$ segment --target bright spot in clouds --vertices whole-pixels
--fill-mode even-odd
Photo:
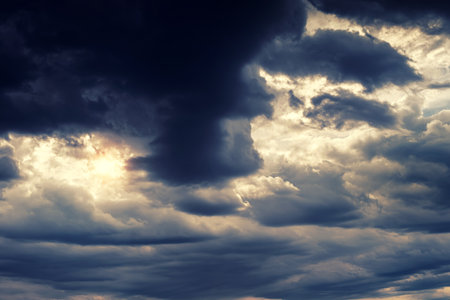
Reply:
[[[93,166],[92,172],[99,175],[99,176],[115,178],[123,176],[124,170],[124,162],[120,159],[107,154],[102,154],[99,158],[95,158],[91,161]]]
[[[94,199],[123,200],[124,190],[128,183],[129,172],[125,169],[127,161],[139,153],[118,138],[95,133],[67,138],[49,137],[35,137],[15,135],[11,135],[8,141],[2,143],[15,149],[15,159],[20,167],[21,174],[26,180],[18,184],[25,185],[32,189],[41,181],[53,181],[81,187],[92,195]]]

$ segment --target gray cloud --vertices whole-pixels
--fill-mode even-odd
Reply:
[[[437,89],[450,88],[450,82],[446,82],[442,83],[437,83],[431,84],[427,87],[434,89]]]
[[[303,101],[296,97],[291,89],[289,92],[289,105],[294,108],[296,108],[304,105]]]
[[[353,167],[343,177],[347,184],[347,188],[355,195],[362,195],[379,210],[374,216],[368,217],[366,224],[387,229],[393,228],[411,231],[440,232],[449,232],[449,223],[446,216],[449,212],[449,192],[448,181],[450,177],[450,169],[448,136],[449,136],[448,124],[440,120],[436,116],[425,119],[426,129],[405,136],[401,134],[373,139],[369,139],[364,143],[356,146],[364,156],[364,161]]]
[[[348,226],[361,217],[356,204],[353,200],[351,195],[346,191],[342,184],[342,178],[343,170],[336,166],[325,163],[317,167],[320,171],[320,175],[308,167],[292,167],[286,166],[279,175],[300,188],[300,191],[287,191],[283,190],[275,191],[273,195],[264,196],[263,198],[250,197],[244,199],[251,204],[250,212],[256,220],[267,226],[311,225],[330,226]]]
[[[450,274],[449,204],[450,194],[450,111],[442,111],[429,117],[422,116],[421,87],[446,88],[448,83],[403,86],[422,77],[408,64],[410,59],[382,40],[345,31],[319,31],[313,36],[302,36],[306,15],[301,1],[254,1],[238,3],[202,1],[185,2],[169,1],[57,2],[45,0],[6,3],[0,14],[0,64],[6,68],[0,75],[0,133],[3,137],[0,156],[0,298],[8,300],[29,299],[188,299],[237,299],[244,297],[284,299],[353,299],[412,295],[426,299],[441,299]],[[319,7],[370,25],[389,23],[425,26],[435,16],[446,17],[445,4],[411,1],[411,11],[401,10],[398,1],[312,1]],[[104,150],[134,153],[126,171],[114,179],[90,172],[98,154]],[[326,75],[326,86],[318,87],[302,78],[275,79],[271,86],[259,74],[260,65],[270,73],[283,73],[291,76]],[[89,156],[78,133],[91,132],[108,140],[111,150],[92,145]],[[348,81],[361,83],[366,91],[355,94],[334,85]],[[389,98],[402,93],[409,94],[400,100]],[[60,179],[57,170],[71,175]],[[75,165],[83,160],[83,168],[75,170]],[[430,15],[422,19],[421,7]]]
[[[215,215],[224,215],[233,214],[237,213],[237,209],[241,207],[241,204],[235,201],[230,201],[219,199],[224,197],[220,196],[218,197],[212,196],[208,199],[197,197],[184,197],[175,203],[175,207],[180,210],[191,214],[208,216]]]
[[[362,121],[376,127],[390,127],[394,125],[396,121],[393,113],[389,105],[385,103],[380,103],[373,100],[368,100],[354,95],[345,91],[340,91],[337,97],[329,94],[325,94],[314,97],[311,100],[314,107],[305,111],[305,116],[318,122],[324,127],[329,126],[332,124],[338,129],[342,128],[347,123],[350,121]]]
[[[132,5],[122,1],[111,3],[105,1],[94,4],[87,1],[68,3],[64,6],[49,0],[37,3],[26,1],[5,6],[0,26],[0,36],[4,37],[0,46],[1,61],[7,71],[2,74],[0,121],[0,132],[41,133],[51,134],[62,131],[69,134],[97,130],[113,130],[121,134],[141,135],[152,141],[149,146],[150,156],[130,161],[132,167],[147,170],[153,179],[176,185],[218,182],[252,173],[260,167],[261,163],[247,133],[241,132],[239,136],[241,150],[231,150],[232,157],[236,151],[245,152],[250,160],[232,165],[222,155],[227,149],[228,132],[220,125],[225,119],[250,118],[261,114],[270,115],[272,97],[264,88],[264,83],[254,71],[246,67],[265,44],[280,36],[294,36],[302,33],[305,22],[304,3],[295,0],[277,1],[258,1],[236,4],[199,0],[194,3],[155,1],[138,1]],[[107,12],[102,6],[110,7]]]
[[[447,285],[444,280],[449,268],[448,244],[439,240],[439,236],[403,236],[371,231],[338,231],[334,228],[329,231],[317,229],[303,232],[302,236],[279,236],[275,233],[250,236],[236,233],[225,235],[220,239],[181,245],[157,245],[148,249],[144,247],[83,247],[56,243],[27,243],[2,239],[0,251],[2,275],[53,287],[45,290],[47,294],[62,297],[86,294],[107,296],[113,299],[123,299],[139,296],[167,299],[205,299],[209,298],[228,299],[250,296],[270,298],[276,296],[285,299],[313,298],[318,299],[343,299],[382,295],[379,290],[388,286],[405,291],[415,286],[414,291],[429,287],[438,288]],[[424,282],[426,272],[432,272],[428,283]]]
[[[14,160],[7,156],[2,156],[4,157],[0,157],[0,181],[9,181],[7,180],[15,179],[19,177],[19,170]]]
[[[304,36],[301,40],[278,39],[267,47],[260,56],[258,61],[269,72],[279,72],[294,76],[302,76],[314,74],[324,75],[334,82],[353,81],[360,82],[369,91],[389,83],[403,85],[409,82],[422,79],[408,64],[408,58],[400,54],[387,43],[379,40],[344,31],[319,30],[314,36]]]
[[[362,1],[356,0],[346,0],[342,1],[326,0],[313,0],[310,2],[319,9],[329,13],[334,13],[341,16],[354,19],[363,24],[376,25],[380,25],[380,23],[393,24],[412,27],[418,26],[424,31],[429,34],[441,34],[450,32],[450,8],[448,2],[436,0],[430,1],[418,1],[398,0],[394,1],[378,0],[366,0]]]
[[[162,208],[158,210],[147,205],[135,203],[131,200],[124,205],[110,203],[109,211],[99,209],[94,206],[92,197],[89,193],[78,187],[42,183],[42,190],[37,190],[29,196],[17,196],[13,199],[5,199],[13,211],[9,213],[3,213],[0,223],[0,232],[3,236],[15,239],[61,242],[85,245],[136,245],[195,242],[214,237],[207,232],[193,228],[190,224],[175,214]]]

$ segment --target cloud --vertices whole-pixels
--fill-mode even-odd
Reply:
[[[166,209],[151,209],[148,205],[136,203],[130,200],[125,204],[108,203],[107,208],[94,203],[93,196],[87,191],[75,186],[50,184],[50,182],[39,182],[40,188],[27,196],[23,195],[28,186],[20,186],[12,187],[4,191],[3,195],[5,204],[0,212],[2,216],[0,224],[0,232],[2,236],[17,239],[71,243],[86,245],[134,245],[195,242],[213,237],[209,233],[193,228],[188,221]],[[132,213],[127,215],[127,211]]]
[[[289,105],[292,107],[296,108],[304,105],[303,101],[296,97],[291,89],[289,92]]]
[[[305,111],[305,116],[321,123],[323,127],[333,124],[338,130],[351,121],[359,121],[366,122],[372,126],[379,127],[392,127],[395,123],[395,116],[388,104],[384,103],[380,103],[374,100],[369,100],[356,96],[344,91],[340,91],[337,96],[326,94],[320,95],[312,98],[311,101],[314,106],[313,108]]]
[[[334,13],[341,16],[354,19],[363,24],[377,25],[381,22],[383,23],[400,25],[405,26],[420,26],[421,29],[430,34],[450,33],[450,25],[449,21],[450,17],[450,9],[449,4],[444,1],[435,0],[433,1],[410,1],[404,0],[396,1],[374,0],[359,1],[355,0],[336,1],[332,0],[312,0],[311,2],[315,7],[328,13]]]
[[[422,79],[408,64],[408,58],[400,54],[387,43],[373,38],[344,31],[320,30],[313,36],[304,36],[301,40],[278,39],[265,48],[258,61],[266,71],[274,73],[282,73],[292,76],[303,76],[317,74],[325,75],[333,82],[353,81],[360,82],[369,91],[389,83],[400,85]]]
[[[243,189],[242,198],[250,203],[249,214],[259,222],[267,226],[315,225],[328,226],[348,226],[361,216],[350,194],[343,188],[341,178],[341,171],[335,166],[326,163],[316,168],[321,170],[319,175],[310,168],[306,167],[283,166],[279,173],[282,178],[289,180],[290,184],[280,186],[280,184],[274,185],[272,180],[259,182],[257,191]]]
[[[269,236],[251,237],[243,235],[202,243],[197,247],[195,243],[181,247],[151,247],[147,246],[123,248],[117,247],[98,247],[90,246],[82,247],[64,244],[45,244],[33,243],[33,251],[22,244],[2,239],[0,254],[4,259],[1,264],[3,274],[51,285],[56,291],[63,290],[76,295],[78,289],[87,293],[106,295],[112,294],[121,299],[139,295],[167,299],[189,299],[210,298],[227,299],[252,294],[266,283],[284,277],[283,272],[271,272],[277,263],[272,257],[274,253],[284,260],[289,256],[300,256],[305,255],[304,249],[297,243],[286,238]],[[169,285],[167,279],[171,277]]]
[[[126,299],[135,296],[169,299],[204,299],[209,298],[230,299],[249,296],[267,298],[297,299],[302,298],[333,299],[346,299],[350,295],[355,298],[370,295],[387,295],[380,290],[386,287],[402,291],[414,287],[416,291],[421,289],[426,278],[435,278],[433,284],[425,287],[439,288],[447,285],[444,279],[449,266],[448,254],[448,242],[441,241],[439,236],[403,235],[373,230],[353,230],[310,228],[288,232],[266,230],[256,235],[245,222],[240,234],[226,234],[218,239],[189,244],[122,247],[102,246],[80,246],[56,243],[26,243],[5,239],[0,240],[0,251],[2,274],[21,282],[36,282],[30,287],[43,295],[67,298],[78,295],[96,295],[114,299]]]
[[[16,164],[14,160],[7,156],[2,156],[4,157],[0,157],[0,181],[7,181],[13,179],[19,178],[19,171]]]
[[[202,1],[142,1],[58,2],[44,0],[5,3],[0,16],[0,63],[6,67],[0,80],[0,176],[0,287],[2,299],[148,299],[293,299],[448,298],[448,277],[450,273],[449,192],[450,111],[443,110],[448,66],[448,38],[401,27],[362,27],[353,21],[327,17],[311,8],[308,32],[318,32],[312,36],[303,33],[306,1],[253,1],[240,3]],[[370,9],[392,9],[383,18],[395,21],[367,21],[363,24],[425,24],[418,9],[430,5],[437,9],[425,9],[430,18],[447,13],[437,11],[438,3],[411,3],[411,11],[400,12],[395,2],[373,1],[342,1],[343,12],[359,5],[363,17]],[[347,30],[319,30],[327,27]],[[432,115],[423,112],[432,108]]]
[[[330,195],[319,195],[314,195],[315,197],[308,198],[299,196],[279,196],[275,198],[271,198],[257,199],[252,202],[252,212],[258,221],[267,226],[311,225],[332,226],[345,226],[346,222],[351,221],[358,218],[358,214],[355,210],[355,206],[344,199],[336,199],[336,197],[331,198]]]
[[[213,215],[222,215],[231,214],[236,212],[236,210],[239,206],[233,203],[225,203],[217,199],[215,199],[212,201],[208,199],[194,198],[185,198],[176,203],[176,207],[180,210],[189,213],[199,215],[206,215],[204,216]]]
[[[35,70],[35,66],[31,58],[27,55],[23,40],[19,34],[14,28],[2,23],[0,27],[0,35],[1,39],[0,48],[0,62],[4,69],[1,74],[0,81],[1,81],[0,88],[2,92],[19,87],[23,81],[32,78],[33,73]]]
[[[250,128],[249,121],[244,119],[227,120],[206,126],[194,120],[187,120],[179,119],[176,126],[170,129],[179,132],[168,141],[159,139],[153,142],[153,149],[160,154],[147,157],[136,158],[130,161],[131,168],[144,168],[150,171],[154,180],[161,179],[168,184],[199,183],[212,183],[236,176],[249,174],[258,169],[262,163],[260,156],[253,148],[253,142],[250,136]],[[184,126],[185,121],[188,125]],[[194,134],[194,140],[191,139]]]
[[[69,71],[76,65],[78,57],[69,53],[53,52],[43,53],[33,48],[22,26],[21,21],[27,22],[32,20],[21,20],[24,15],[18,16],[19,12],[5,10],[4,18],[0,28],[0,35],[2,39],[0,46],[0,59],[5,70],[2,74],[2,83],[0,87],[0,97],[2,101],[0,113],[0,132],[9,132],[7,131],[30,133],[52,133],[61,126],[80,126],[84,129],[87,127],[100,126],[100,117],[108,109],[103,101],[96,102],[86,101],[82,96],[82,89],[86,87],[81,81],[80,76]]]
[[[24,281],[17,278],[13,280],[6,278],[0,278],[0,285],[2,292],[2,297],[6,300],[18,300],[23,299],[38,300],[42,300],[47,299],[52,297],[56,297],[63,298],[65,293],[57,290],[45,285]]]
[[[176,209],[192,214],[202,216],[225,215],[237,214],[241,210],[245,209],[245,205],[235,192],[229,189],[219,189],[207,188],[203,189],[199,188],[191,188],[187,189],[180,189],[167,197],[172,201]]]
[[[423,117],[421,110],[425,99],[413,91],[399,92],[397,87],[387,86],[369,95],[357,89],[344,90],[338,85],[329,85],[326,80],[297,78],[288,84],[300,82],[301,86],[295,89],[295,95],[306,100],[303,107],[291,107],[285,91],[292,86],[275,85],[283,79],[268,77],[272,87],[280,93],[274,103],[274,119],[257,118],[253,123],[253,137],[265,163],[264,175],[281,176],[284,180],[292,183],[300,189],[291,193],[277,193],[270,195],[247,196],[242,198],[251,204],[252,217],[266,226],[291,226],[295,224],[317,224],[321,226],[359,227],[368,228],[375,227],[387,230],[437,233],[448,232],[448,222],[445,217],[448,212],[448,190],[446,182],[449,178],[448,145],[448,113],[444,110],[430,117]]]
[[[449,211],[448,198],[450,193],[447,182],[450,177],[450,163],[446,158],[448,154],[448,123],[440,120],[436,116],[427,118],[425,130],[412,133],[411,135],[396,134],[388,137],[382,136],[369,140],[356,146],[363,156],[363,161],[354,166],[343,175],[346,187],[354,196],[363,195],[372,206],[367,216],[366,224],[383,228],[400,228],[404,230],[434,232],[448,232],[448,220],[443,216]]]
[[[434,83],[429,85],[428,87],[432,89],[441,89],[450,88],[450,84],[449,82],[445,82],[443,83]]]
[[[153,140],[150,145],[151,155],[133,165],[148,170],[152,177],[174,184],[212,182],[250,173],[259,168],[260,164],[250,142],[246,142],[246,152],[253,153],[253,161],[242,168],[222,160],[223,147],[227,147],[227,131],[222,129],[220,123],[227,119],[252,117],[261,114],[270,114],[270,96],[264,89],[261,81],[244,68],[257,53],[263,45],[279,35],[301,35],[305,21],[305,14],[301,1],[254,1],[237,5],[225,2],[196,1],[192,3],[158,1],[150,3],[139,1],[131,5],[121,1],[115,2],[82,3],[74,2],[63,5],[45,1],[39,4],[25,3],[10,6],[5,11],[5,35],[16,35],[16,39],[5,40],[5,49],[18,49],[6,53],[27,57],[20,62],[32,61],[22,67],[34,72],[16,72],[24,77],[17,77],[9,90],[1,95],[3,99],[0,116],[0,131],[51,133],[57,130],[73,132],[96,129],[112,129],[121,132],[145,135]],[[135,111],[145,110],[136,115],[143,122],[135,122]],[[134,104],[123,106],[131,97]],[[148,126],[156,129],[147,131]],[[245,139],[252,141],[248,134]]]

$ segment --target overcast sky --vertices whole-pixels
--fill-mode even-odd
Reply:
[[[448,1],[327,0],[169,1],[165,0],[23,1],[1,3],[0,21],[0,298],[5,300],[234,299],[243,300],[296,299],[450,299],[450,5]]]

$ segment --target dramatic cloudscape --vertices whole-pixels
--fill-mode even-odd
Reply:
[[[450,6],[448,1],[323,0],[175,1],[163,0],[31,1],[23,0],[2,2],[0,17],[0,300],[100,300],[213,299],[223,300],[314,299],[397,299],[401,300],[450,299]]]

